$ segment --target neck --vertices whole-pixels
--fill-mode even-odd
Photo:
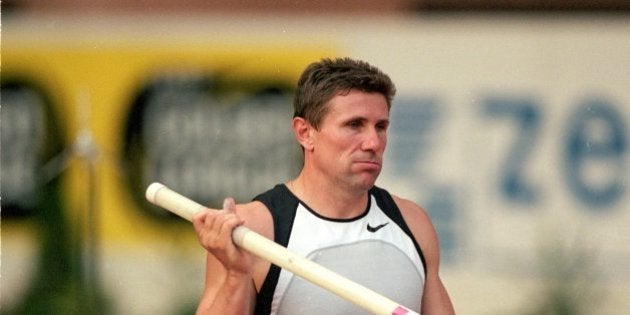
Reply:
[[[310,176],[303,171],[296,179],[288,182],[287,186],[298,198],[309,206],[312,210],[325,217],[339,219],[345,219],[357,217],[365,211],[368,195],[366,189],[354,189],[333,183]]]

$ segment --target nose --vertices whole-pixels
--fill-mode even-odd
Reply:
[[[378,152],[383,151],[386,145],[387,138],[385,131],[381,131],[376,128],[369,128],[366,132],[365,136],[362,143],[362,149],[366,151],[371,151]]]

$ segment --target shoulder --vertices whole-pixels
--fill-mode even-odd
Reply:
[[[428,214],[425,209],[416,203],[408,199],[392,194],[392,198],[400,210],[405,220],[408,225],[425,224],[431,224],[430,219]]]

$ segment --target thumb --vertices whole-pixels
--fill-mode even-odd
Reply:
[[[235,202],[233,198],[225,198],[223,202],[223,210],[227,212],[235,213],[236,207]]]
[[[230,214],[236,214],[236,204],[234,199],[229,197],[227,198],[225,198],[223,204],[223,211]],[[244,224],[244,220],[240,218],[237,224],[237,225],[241,225]]]

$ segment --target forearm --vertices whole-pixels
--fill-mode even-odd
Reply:
[[[234,273],[228,273],[225,277],[224,281],[215,294],[204,296],[197,310],[197,315],[208,314],[232,314],[245,315],[252,314],[255,301],[255,291],[250,274]]]

